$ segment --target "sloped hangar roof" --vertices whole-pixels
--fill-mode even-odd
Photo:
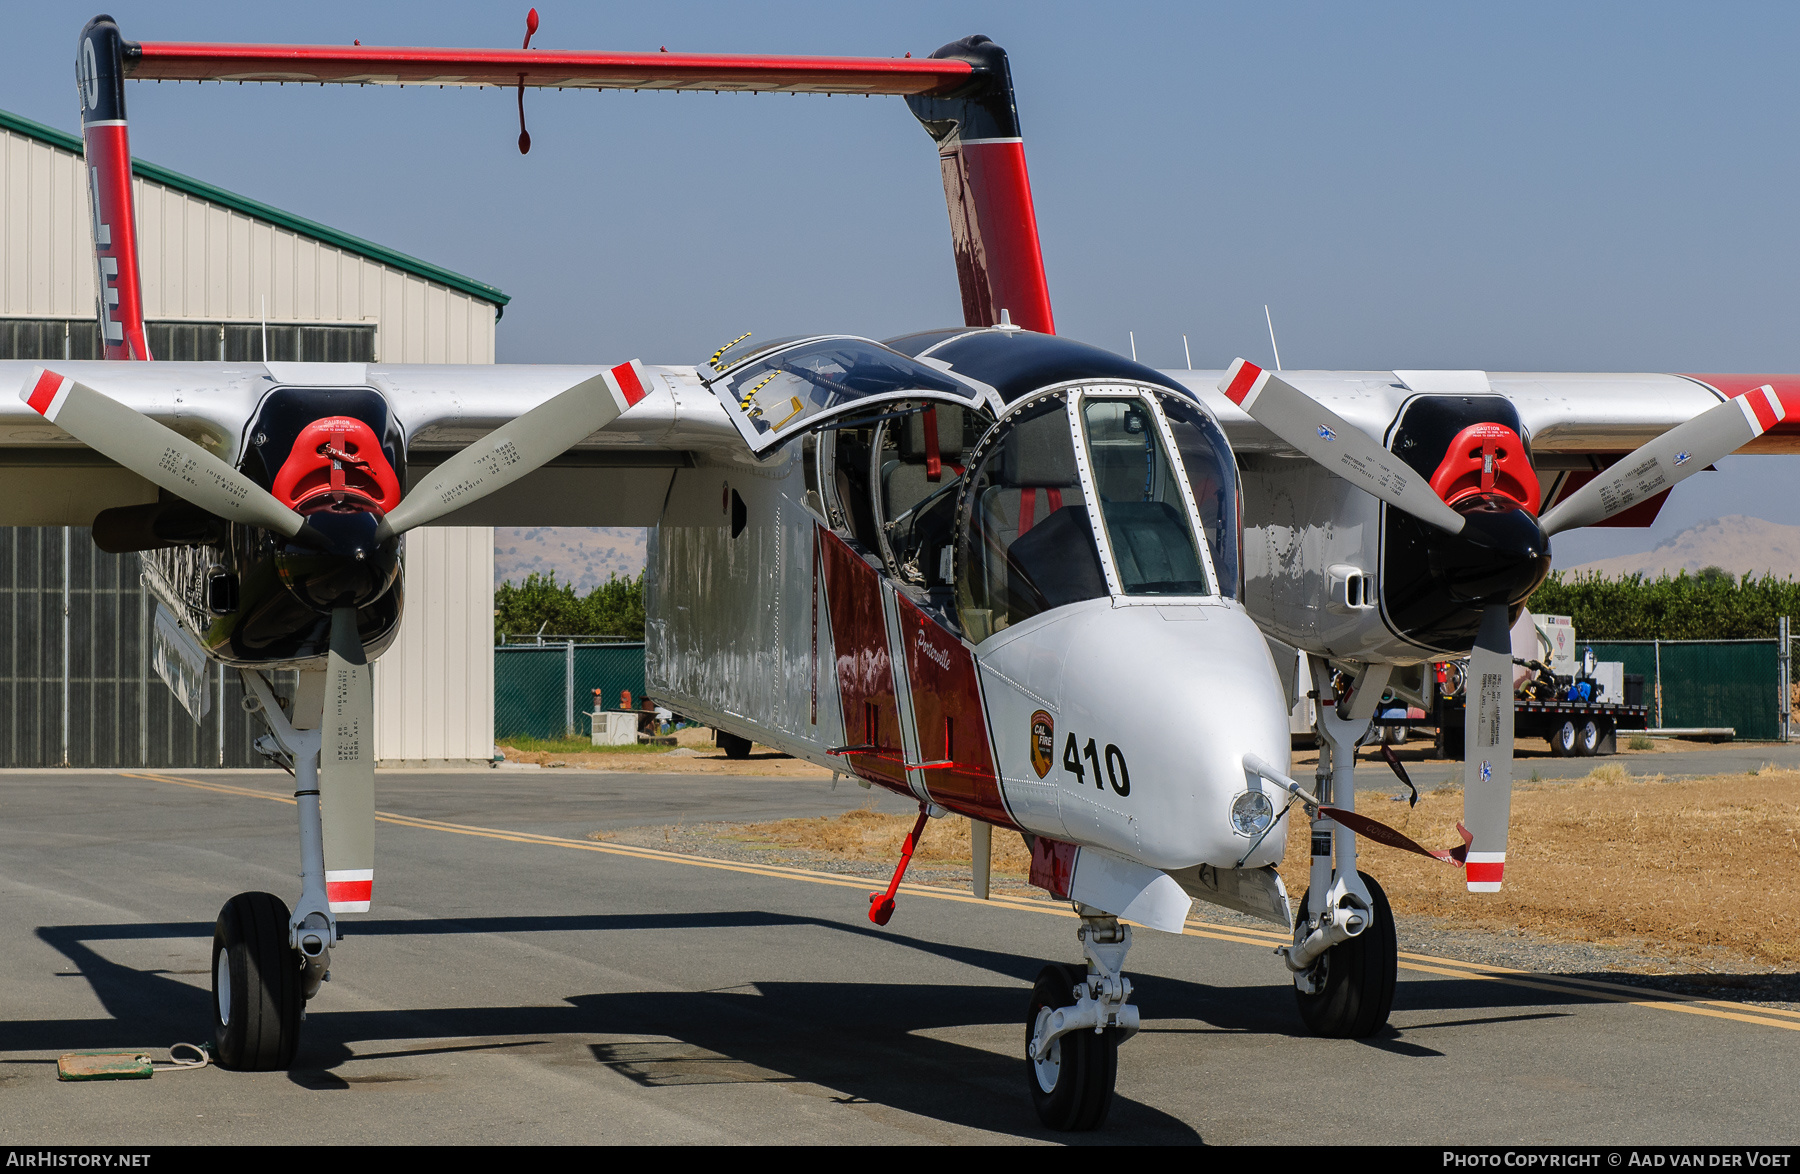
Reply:
[[[501,315],[511,296],[497,288],[433,264],[135,157],[131,167],[137,176],[255,218],[344,251],[452,289],[495,306]],[[77,136],[0,109],[0,127],[49,146],[78,155],[83,153],[83,141]]]

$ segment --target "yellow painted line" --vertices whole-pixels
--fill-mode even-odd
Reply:
[[[1758,1025],[1800,1031],[1800,1012],[1769,1008],[1748,1008],[1743,1004],[1647,990],[1626,985],[1401,952],[1399,967],[1440,976],[1497,982],[1518,987],[1727,1019]],[[720,870],[775,879],[788,879],[868,891],[880,881],[775,864],[745,864],[659,849],[460,824],[378,811],[376,821],[414,828],[525,844],[566,848]],[[994,896],[984,900],[969,893],[904,882],[897,891],[902,894],[1075,919],[1076,913],[1064,905],[1010,896]],[[1261,947],[1289,944],[1287,935],[1261,929],[1229,926],[1189,919],[1182,932],[1186,936]],[[161,782],[222,794],[295,804],[291,796],[260,789],[151,773],[120,772],[123,776]]]

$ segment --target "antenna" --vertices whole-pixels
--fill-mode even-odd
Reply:
[[[1271,346],[1274,354],[1277,371],[1281,372],[1282,368],[1278,347],[1276,343],[1269,307],[1265,303],[1265,317],[1268,327],[1271,340]]]
[[[1128,335],[1130,342],[1131,357],[1134,362],[1137,361],[1137,354],[1135,346],[1135,335],[1133,331],[1128,331]]]
[[[262,348],[262,360],[266,366],[268,359],[267,314],[266,301],[266,294],[261,299],[262,312],[261,316],[262,320],[261,330]]]
[[[1188,337],[1184,332],[1183,336],[1184,350],[1188,370],[1192,371],[1191,352],[1188,341]]]

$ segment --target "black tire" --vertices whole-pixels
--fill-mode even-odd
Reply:
[[[1369,1038],[1384,1028],[1393,1002],[1397,978],[1397,940],[1390,905],[1380,884],[1366,873],[1359,872],[1373,902],[1373,923],[1363,933],[1328,950],[1317,963],[1325,968],[1324,986],[1315,994],[1295,990],[1301,1017],[1313,1034],[1328,1038]]]
[[[1579,737],[1576,725],[1572,720],[1567,720],[1554,729],[1548,737],[1552,756],[1565,757],[1574,756],[1578,753]]]
[[[1099,1034],[1087,1029],[1069,1032],[1054,1042],[1048,1063],[1041,1068],[1031,1057],[1031,1046],[1040,1012],[1074,1005],[1073,987],[1087,979],[1086,965],[1047,964],[1037,977],[1026,1019],[1027,1079],[1034,1108],[1045,1127],[1059,1131],[1091,1131],[1099,1128],[1107,1118],[1113,1098],[1117,1069],[1118,1028],[1109,1028]]]
[[[722,730],[716,730],[716,744],[724,750],[728,759],[737,760],[747,759],[750,755],[752,746],[751,740],[728,733]]]
[[[301,1012],[304,1003],[300,954],[288,945],[289,910],[281,899],[266,893],[244,893],[227,901],[216,920],[213,950],[212,1053],[215,1062],[228,1069],[247,1071],[284,1070],[292,1064],[298,1041]]]
[[[1603,735],[1596,722],[1589,720],[1577,729],[1576,755],[1584,757],[1591,757],[1597,754]]]

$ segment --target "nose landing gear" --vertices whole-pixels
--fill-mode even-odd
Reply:
[[[1295,924],[1295,945],[1277,950],[1294,974],[1296,998],[1302,1020],[1317,1035],[1334,1038],[1367,1038],[1386,1025],[1397,982],[1397,940],[1390,905],[1379,883],[1356,868],[1356,836],[1349,828],[1323,817],[1313,824],[1310,886]],[[1384,666],[1370,666],[1350,696],[1349,713],[1341,715],[1331,696],[1337,691],[1327,666],[1317,668],[1319,757],[1316,787],[1320,799],[1346,812],[1355,811],[1354,750],[1369,726],[1375,702],[1386,681]]]
[[[1113,916],[1081,905],[1082,927],[1077,933],[1087,959],[1087,966],[1050,963],[1042,969],[1034,986],[1025,1024],[1028,1085],[1034,1107],[1045,1127],[1060,1131],[1088,1131],[1103,1125],[1112,1103],[1117,1070],[1117,1047],[1140,1029],[1138,1009],[1128,1003],[1133,988],[1121,971],[1132,933]]]

